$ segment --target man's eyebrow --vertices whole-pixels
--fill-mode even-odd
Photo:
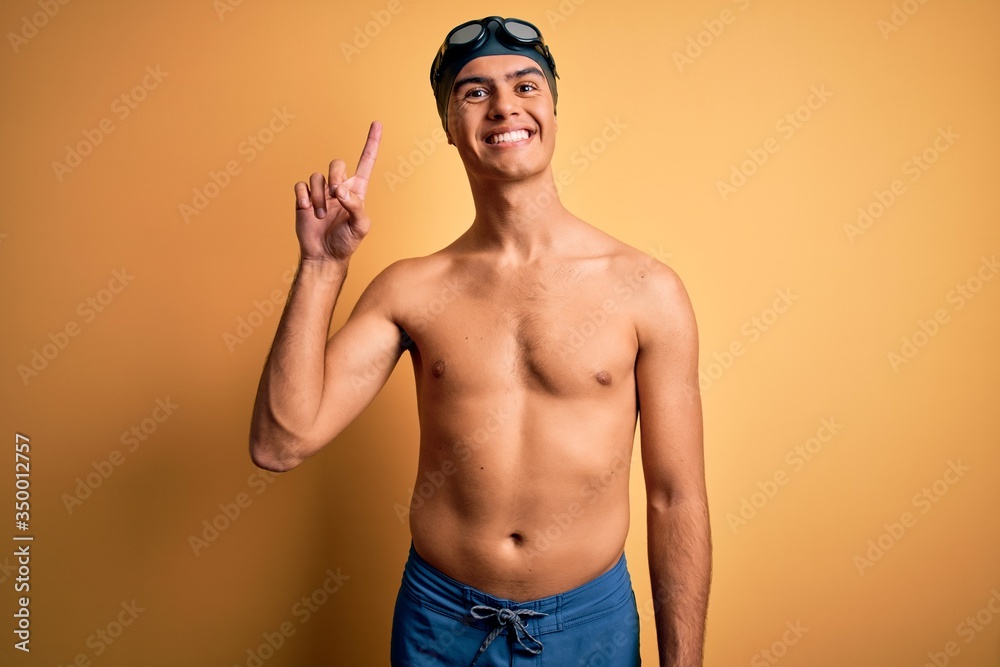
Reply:
[[[463,86],[471,84],[484,84],[491,83],[492,79],[486,77],[476,76],[469,77],[466,77],[455,82],[453,90],[457,92]]]
[[[490,84],[494,82],[492,78],[480,76],[469,76],[456,81],[454,85],[453,90],[457,92],[461,87],[471,84]],[[505,75],[504,79],[508,81],[530,75],[536,75],[540,77],[544,77],[543,72],[537,67],[528,67],[526,68],[511,72]]]
[[[533,74],[543,78],[545,76],[538,67],[529,67],[507,74],[504,80],[509,80]]]

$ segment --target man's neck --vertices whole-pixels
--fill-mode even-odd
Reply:
[[[544,254],[548,254],[558,242],[560,231],[575,219],[561,203],[551,170],[547,169],[541,173],[525,179],[514,181],[482,180],[469,177],[477,216],[466,235],[474,247],[498,253],[516,262],[529,262]]]

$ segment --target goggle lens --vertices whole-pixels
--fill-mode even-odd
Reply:
[[[509,34],[518,39],[528,41],[536,40],[540,39],[540,35],[536,29],[529,25],[517,21],[509,20],[504,23],[505,28]]]
[[[460,45],[470,43],[477,39],[484,29],[484,27],[478,23],[476,23],[457,29],[448,40],[450,45]]]

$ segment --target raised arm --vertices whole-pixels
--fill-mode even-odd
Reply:
[[[299,267],[263,369],[252,416],[249,442],[251,458],[256,465],[276,472],[292,469],[333,439],[367,406],[384,384],[403,350],[400,329],[393,323],[389,301],[392,271],[385,271],[368,286],[344,326],[328,340],[331,316],[348,271],[349,260],[371,227],[363,205],[381,134],[381,124],[374,122],[354,176],[346,178],[344,161],[334,159],[329,166],[329,184],[321,173],[313,173],[309,183],[296,183],[296,232],[300,247]]]
[[[665,667],[701,667],[711,572],[711,539],[705,477],[701,402],[698,381],[698,336],[694,315],[686,292],[678,276],[666,266],[659,264],[649,273],[645,307],[637,326],[639,341],[636,375],[640,415],[641,452],[646,486],[648,554],[655,612],[660,664]]]

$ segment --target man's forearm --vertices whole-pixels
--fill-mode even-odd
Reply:
[[[325,351],[333,310],[347,274],[347,262],[301,261],[286,303],[262,375],[253,412],[250,437],[251,456],[257,464],[273,469],[285,467],[285,458],[295,456],[285,448],[296,444],[313,425],[318,413],[324,385]]]
[[[649,506],[647,516],[648,552],[655,613],[660,662],[662,667],[701,667],[703,663],[703,650],[707,609],[711,576],[712,551],[708,509],[703,501],[683,501],[664,506]]]

